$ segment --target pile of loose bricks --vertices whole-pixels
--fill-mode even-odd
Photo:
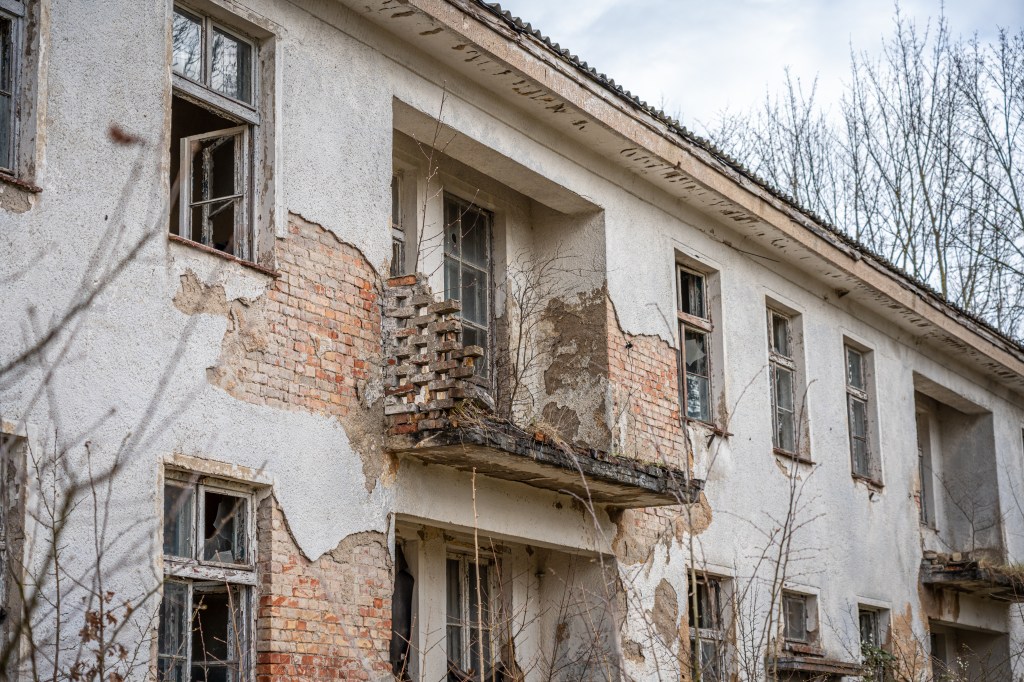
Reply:
[[[458,315],[461,310],[460,300],[436,300],[423,274],[390,278],[387,282],[385,305],[385,326],[387,330],[387,366],[385,370],[385,411],[389,436],[445,429],[450,425],[449,414],[458,401],[472,401],[486,409],[493,409],[493,402],[485,389],[488,382],[475,374],[475,362],[485,354],[479,346],[462,346],[462,325]]]

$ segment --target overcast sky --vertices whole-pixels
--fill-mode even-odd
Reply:
[[[766,87],[775,91],[782,84],[785,66],[807,86],[818,76],[818,98],[823,104],[837,100],[848,74],[850,49],[878,53],[881,37],[891,32],[895,7],[891,0],[501,0],[502,7],[517,15],[643,100],[679,117],[683,124],[699,130],[696,121],[709,120],[725,107],[739,112],[763,101]],[[992,38],[1001,26],[1015,31],[1024,24],[1024,0],[949,0],[945,11],[952,33]],[[900,5],[903,16],[914,19],[922,29],[930,19],[933,27],[941,6],[940,0],[903,0]]]

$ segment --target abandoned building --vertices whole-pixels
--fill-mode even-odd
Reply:
[[[499,6],[475,0],[106,0],[102,3],[0,0],[0,425],[0,556],[4,679],[213,681],[356,680],[518,680],[1019,679],[1024,669],[1024,347],[915,282]]]

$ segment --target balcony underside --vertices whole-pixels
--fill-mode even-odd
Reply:
[[[773,669],[781,673],[794,673],[798,675],[814,675],[816,680],[821,676],[834,676],[838,677],[851,676],[859,676],[863,674],[864,670],[861,664],[823,658],[819,656],[805,655],[787,655],[768,660],[769,669]]]
[[[940,559],[926,560],[922,563],[921,574],[922,584],[934,588],[948,589],[998,601],[1018,603],[1024,602],[1024,569],[1017,567],[988,566],[976,560],[953,561]]]
[[[704,482],[687,478],[683,471],[589,450],[559,447],[507,425],[489,424],[485,426],[449,427],[422,437],[395,437],[390,440],[389,449],[396,454],[409,456],[424,462],[446,466],[462,471],[473,471],[494,478],[519,482],[538,488],[567,493],[583,500],[623,508],[639,508],[682,504],[695,502]]]

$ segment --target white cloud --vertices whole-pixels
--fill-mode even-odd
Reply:
[[[892,30],[894,11],[893,0],[734,0],[727,2],[689,0],[506,0],[501,6],[525,20],[642,99],[680,116],[686,125],[711,118],[724,107],[742,111],[762,101],[766,89],[778,90],[786,67],[808,87],[817,75],[819,99],[823,104],[837,100],[847,77],[851,42],[856,51],[876,52],[881,38]],[[953,32],[967,35],[976,32],[983,38],[995,36],[997,25],[1015,29],[1024,23],[1024,3],[1001,0],[975,0],[971,2],[947,3],[946,14]],[[931,17],[933,26],[940,11],[940,0],[903,0],[901,13],[922,25]]]

